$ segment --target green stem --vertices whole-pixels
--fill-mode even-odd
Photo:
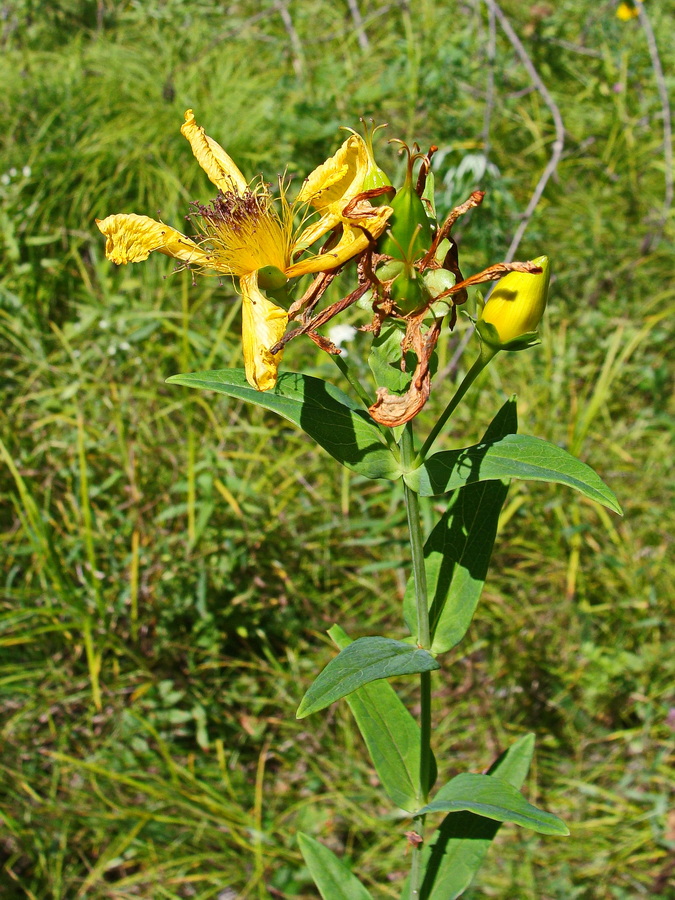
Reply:
[[[485,353],[482,348],[481,353],[467,373],[451,400],[432,429],[417,456],[414,463],[413,468],[422,464],[436,439],[452,414],[476,378],[496,353],[487,347]]]
[[[419,509],[419,497],[413,490],[404,484],[404,492],[408,523],[416,601],[418,646],[429,650],[431,643],[426,576],[424,564],[424,551]],[[431,756],[431,680],[429,671],[420,675],[421,710],[420,717],[420,767],[421,805],[427,804],[430,787]],[[423,878],[422,861],[423,842],[412,846],[410,889],[410,898],[419,898]],[[406,468],[411,465],[415,457],[413,439],[412,422],[405,426],[400,445],[402,465]],[[425,815],[420,815],[413,818],[413,829],[423,840],[425,828]]]
[[[413,574],[415,589],[417,616],[417,641],[419,646],[425,650],[431,646],[426,576],[424,564],[424,556],[423,539],[421,528],[418,495],[404,481],[404,492],[411,550]],[[413,465],[415,457],[413,441],[412,422],[408,422],[405,426],[400,442],[401,462],[404,470]]]
[[[420,781],[423,793],[422,803],[426,804],[429,799],[431,760],[431,672],[420,673],[421,712],[420,717]],[[424,871],[422,865],[423,843],[413,846],[411,864],[410,889],[409,900],[419,900],[421,888],[424,877]],[[425,836],[425,815],[418,815],[413,818],[413,830],[423,840]]]
[[[364,404],[367,410],[372,404],[372,400],[368,393],[352,368],[343,357],[334,354],[330,356],[353,388],[359,398]],[[378,425],[387,443],[389,449],[395,449],[397,445],[390,428],[382,427]]]

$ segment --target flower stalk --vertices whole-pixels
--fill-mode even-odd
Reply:
[[[404,483],[404,492],[410,543],[417,619],[418,647],[428,650],[431,646],[427,585],[424,561],[424,545],[421,525],[418,494]],[[431,761],[431,681],[430,672],[421,672],[420,677],[420,767],[421,807],[427,803],[430,789]],[[410,897],[418,899],[423,875],[422,861],[423,843],[425,828],[425,815],[418,815],[413,818],[413,830],[420,839],[412,842]],[[415,458],[412,422],[407,422],[400,441],[401,459],[404,468],[412,464]]]
[[[449,419],[467,392],[478,376],[497,352],[483,346],[480,354],[467,373],[450,401],[433,427],[414,461],[412,468],[416,468],[424,462],[437,438],[440,434]]]

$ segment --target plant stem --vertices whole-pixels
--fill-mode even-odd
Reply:
[[[412,559],[413,574],[415,589],[417,616],[417,645],[424,649],[430,649],[430,633],[426,577],[424,561],[423,541],[420,522],[419,501],[418,495],[404,483],[404,491]],[[403,432],[400,445],[402,467],[406,469],[413,464],[415,457],[413,441],[412,422],[408,422]]]
[[[427,588],[418,495],[404,483],[404,490],[411,551],[417,615],[418,646],[424,649],[429,649],[431,645]],[[431,681],[430,672],[420,673],[421,710],[420,715],[420,769],[421,805],[425,805],[428,800],[430,784],[431,758]],[[419,898],[423,876],[422,863],[422,853],[423,843],[412,844],[412,852],[410,886],[410,898]],[[400,444],[402,465],[406,468],[411,465],[415,457],[412,426],[410,421],[405,427]],[[423,840],[425,827],[425,815],[420,815],[413,818],[413,829]]]
[[[414,461],[413,468],[422,464],[436,439],[439,435],[448,420],[466,393],[477,377],[495,353],[489,351],[485,353],[482,351],[469,370],[452,398],[434,426]]]

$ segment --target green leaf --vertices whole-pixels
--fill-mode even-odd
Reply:
[[[341,860],[327,847],[305,834],[298,832],[298,843],[306,864],[323,900],[372,900],[372,896],[368,891]]]
[[[378,387],[385,387],[390,391],[396,393],[404,393],[408,388],[416,362],[416,355],[410,351],[405,354],[407,371],[403,372],[401,368],[401,360],[402,356],[401,343],[405,336],[405,327],[396,322],[391,322],[384,325],[378,336],[373,339],[368,359],[368,363]]]
[[[419,808],[424,793],[420,786],[420,730],[417,723],[389,683],[383,679],[362,687],[345,698],[363,737],[382,787],[395,805],[410,812]],[[335,624],[328,633],[340,650],[346,648],[351,642],[343,630]],[[431,787],[436,779],[436,763],[432,755]]]
[[[539,833],[551,835],[568,835],[569,831],[563,822],[553,814],[540,810],[529,803],[519,791],[506,782],[495,776],[465,773],[457,776],[438,791],[433,800],[420,810],[419,815],[434,812],[467,811],[502,822],[512,822],[531,829]]]
[[[467,632],[476,609],[486,577],[496,534],[500,512],[508,491],[508,485],[500,481],[488,481],[465,486],[453,492],[446,511],[427,539],[424,549],[426,577],[430,602],[430,622],[433,654],[445,652],[458,644]],[[505,403],[486,431],[482,442],[492,442],[517,431],[516,400],[512,398]],[[412,635],[416,636],[417,622],[415,604],[414,579],[410,576],[404,599],[404,616]]]
[[[422,496],[431,496],[444,493],[467,484],[490,480],[514,478],[553,482],[566,485],[620,514],[621,509],[614,494],[591,468],[556,445],[528,435],[508,435],[494,442],[483,442],[461,450],[443,451],[428,457],[423,465],[404,476],[406,483]]]
[[[277,413],[303,430],[342,464],[365,477],[395,480],[401,476],[400,468],[392,453],[385,444],[380,428],[360,406],[335,386],[318,378],[292,373],[280,374],[276,387],[270,391],[260,392],[248,385],[243,369],[226,369],[213,371],[176,375],[166,380],[170,383],[210,390],[250,402]]]
[[[439,669],[439,665],[428,652],[406,643],[378,636],[359,638],[340,652],[323,670],[305,694],[296,714],[297,718],[303,718],[328,706],[333,702],[375,680]]]
[[[468,812],[453,812],[448,814],[423,851],[424,877],[420,893],[420,900],[455,900],[464,893],[481,867],[493,839],[502,823]],[[497,759],[488,771],[490,776],[496,775],[516,789],[522,787],[528,772],[534,749],[534,734],[526,734]]]

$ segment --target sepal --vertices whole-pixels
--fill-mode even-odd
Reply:
[[[513,351],[518,351],[527,349],[541,343],[538,332],[527,332],[519,336],[508,341],[502,342],[495,326],[491,323],[487,322],[482,319],[478,319],[475,324],[481,343],[495,353],[500,350]]]

